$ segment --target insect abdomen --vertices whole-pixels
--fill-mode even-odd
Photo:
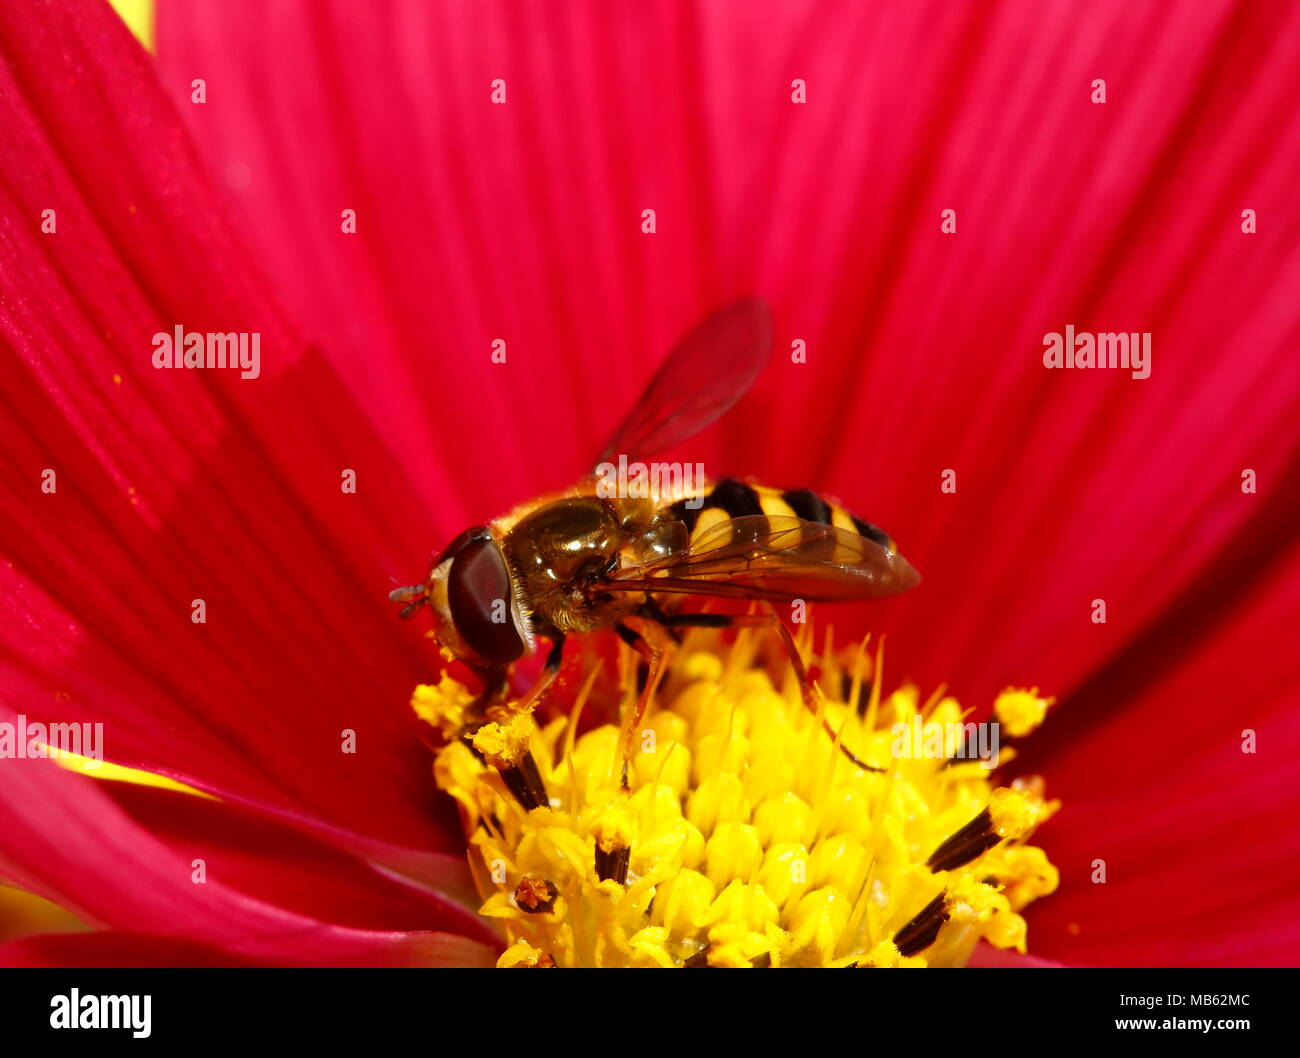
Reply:
[[[722,478],[704,495],[701,506],[691,508],[685,499],[672,505],[672,513],[690,529],[692,545],[703,534],[722,522],[736,518],[757,515],[772,517],[797,517],[807,521],[831,525],[874,541],[892,552],[896,550],[894,542],[883,530],[853,514],[838,504],[808,489],[782,490],[746,483],[734,478]]]

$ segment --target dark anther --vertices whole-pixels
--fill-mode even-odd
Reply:
[[[502,833],[502,829],[500,821],[495,812],[487,812],[484,816],[479,819],[476,829],[481,830],[489,835]]]
[[[708,949],[704,949],[693,955],[684,961],[683,968],[710,968],[708,957]]]
[[[521,910],[531,914],[546,914],[552,911],[559,894],[555,885],[548,880],[526,875],[521,880],[515,891],[515,902]]]
[[[630,858],[630,847],[624,846],[615,847],[611,852],[605,852],[597,842],[594,860],[595,869],[598,876],[602,881],[612,880],[621,885],[626,884],[628,870]]]
[[[751,960],[751,965],[755,968],[771,968],[771,953],[765,953]]]
[[[530,751],[526,751],[519,763],[519,767],[525,776],[529,786],[539,801],[541,805],[549,805],[549,799],[540,772],[535,760]]]
[[[526,752],[516,765],[508,765],[497,768],[506,786],[526,812],[549,804],[547,793],[537,765],[530,752]]]
[[[946,840],[935,850],[927,861],[927,866],[934,871],[951,870],[968,863],[998,843],[1001,839],[994,829],[989,811],[986,809]]]
[[[949,918],[945,905],[944,893],[940,893],[937,897],[924,907],[917,915],[898,931],[893,942],[902,956],[913,956],[931,945],[936,939],[940,929]]]

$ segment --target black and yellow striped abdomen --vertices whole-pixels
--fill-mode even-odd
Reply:
[[[670,509],[674,515],[690,529],[692,545],[704,534],[725,521],[746,516],[795,517],[811,522],[830,525],[873,541],[891,552],[897,551],[894,542],[882,529],[860,518],[839,505],[808,489],[788,490],[784,491],[731,478],[723,478],[699,496],[673,504]]]

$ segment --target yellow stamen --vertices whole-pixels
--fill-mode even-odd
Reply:
[[[1001,786],[981,763],[892,751],[894,726],[925,716],[926,722],[959,724],[966,716],[957,702],[940,691],[923,702],[914,686],[882,691],[881,658],[862,647],[849,665],[820,667],[819,685],[827,692],[817,715],[807,710],[776,635],[746,632],[728,646],[719,632],[701,632],[672,655],[636,746],[627,789],[621,787],[621,731],[611,723],[576,737],[564,719],[539,729],[528,715],[481,725],[468,743],[458,736],[438,754],[436,780],[461,806],[476,878],[484,892],[483,914],[503,924],[510,942],[500,966],[825,966],[904,967],[964,965],[978,941],[1025,950],[1024,905],[1055,890],[1058,875],[1041,850],[1023,843],[1057,806],[1044,800],[1040,780]],[[412,704],[420,715],[446,734],[452,722],[463,724],[472,695],[446,675],[437,685],[420,687]],[[1049,705],[1034,692],[1007,691],[998,700],[1026,714],[1025,695]],[[856,758],[883,770],[863,770],[827,735],[829,729]],[[841,687],[840,670],[853,673],[852,688]]]
[[[1002,838],[1018,838],[1032,830],[1050,809],[1041,800],[1015,787],[995,790],[990,800],[989,811],[994,831]]]
[[[552,968],[556,965],[553,959],[546,953],[532,947],[522,940],[512,945],[498,961],[498,967],[519,968]]]
[[[517,715],[502,723],[494,722],[486,724],[475,733],[472,740],[474,746],[494,768],[516,767],[527,752],[534,727],[529,716]]]
[[[417,685],[410,704],[419,719],[438,729],[446,740],[456,739],[466,724],[465,711],[475,698],[467,689],[444,673],[437,685]]]
[[[1043,722],[1048,708],[1055,703],[1056,699],[1039,697],[1038,687],[1027,689],[1008,688],[1000,694],[994,704],[995,715],[1009,736],[1022,737],[1037,729]]]

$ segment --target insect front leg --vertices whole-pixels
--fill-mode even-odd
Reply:
[[[507,705],[511,713],[519,714],[531,712],[544,693],[549,689],[558,674],[562,662],[565,639],[564,635],[557,632],[552,640],[552,645],[548,653],[542,670],[537,680],[525,695],[516,701]]]
[[[480,680],[483,688],[466,710],[470,726],[476,728],[485,722],[489,712],[503,697],[507,684],[508,670],[507,666],[469,666]]]

